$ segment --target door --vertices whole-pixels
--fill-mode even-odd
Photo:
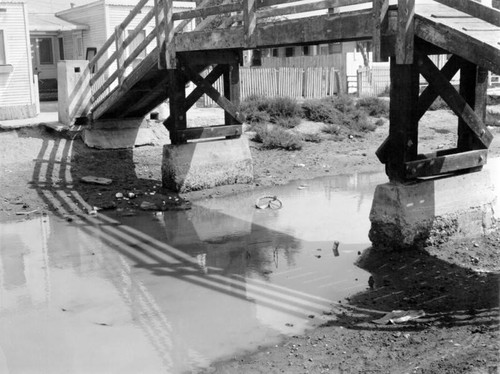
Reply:
[[[38,76],[40,97],[42,99],[52,99],[57,93],[57,62],[55,45],[56,47],[56,38],[51,36],[30,37],[33,72]]]

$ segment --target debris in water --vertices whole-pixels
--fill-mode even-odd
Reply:
[[[320,257],[321,259],[321,255],[315,255],[315,257],[319,259]]]
[[[267,209],[267,208],[275,210],[277,209],[281,209],[282,207],[282,202],[276,197],[278,196],[263,196],[259,198],[258,198],[255,203],[255,207],[258,209]]]
[[[338,242],[340,241],[334,241],[332,249],[334,256],[337,257],[339,256],[339,253],[338,248],[340,243]]]
[[[27,215],[38,212],[38,209],[36,209],[34,210],[25,212],[21,211],[14,213],[17,215]]]
[[[80,178],[80,180],[85,183],[95,184],[104,185],[108,185],[112,183],[112,179],[100,177],[90,176],[85,176]]]
[[[412,310],[406,311],[398,310],[394,310],[383,317],[372,321],[374,323],[382,325],[391,324],[399,324],[425,316],[425,312],[422,310]]]

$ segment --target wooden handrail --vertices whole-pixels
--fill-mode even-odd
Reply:
[[[148,2],[150,0],[140,0],[138,4],[133,8],[124,20],[124,21],[120,23],[120,27],[126,28],[129,24],[141,10]],[[115,41],[114,35],[111,35],[106,41],[101,48],[94,57],[89,63],[90,68],[97,64],[98,61]]]
[[[226,14],[224,13],[238,12],[242,11],[242,5],[237,3],[225,4],[195,9],[181,12],[174,13],[173,20],[181,20],[197,18],[204,18],[208,16]]]
[[[372,0],[331,0],[331,7],[341,7],[360,4],[367,3],[371,3]],[[298,0],[290,1],[292,0],[256,0],[256,8],[262,8],[276,5],[280,5],[284,4],[291,3]]]
[[[152,19],[154,15],[154,8],[152,8],[144,17],[141,21],[133,31],[123,42],[123,48],[126,48],[133,40],[145,27]],[[109,58],[105,61],[103,65],[99,67],[99,69],[93,76],[90,81],[91,85],[95,83],[113,62],[117,58],[118,50],[115,50]],[[114,41],[114,34],[113,38],[107,39]],[[90,64],[92,64],[93,59]]]

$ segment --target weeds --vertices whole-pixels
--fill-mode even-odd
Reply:
[[[489,110],[488,110],[486,114],[486,118],[485,123],[487,126],[500,127],[500,113]]]
[[[375,97],[365,97],[358,100],[356,104],[356,108],[364,110],[369,116],[378,117],[376,118],[384,117],[388,117],[389,113],[389,102],[385,100]]]
[[[271,122],[286,128],[292,128],[298,125],[302,116],[302,109],[295,99],[284,97],[267,98],[256,95],[251,95],[240,104],[240,111],[245,117],[247,122],[252,123],[260,123]]]
[[[253,139],[254,141],[262,143],[265,148],[279,148],[287,150],[299,150],[303,147],[302,140],[301,136],[295,133],[278,126],[273,126],[259,125],[255,127],[256,136]]]

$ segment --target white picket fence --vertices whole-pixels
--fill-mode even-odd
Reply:
[[[318,67],[298,68],[290,67],[268,68],[253,68],[240,68],[240,95],[242,100],[252,95],[259,95],[268,97],[283,96],[299,99],[306,99],[319,98],[339,93],[339,72],[332,67]],[[199,104],[206,107],[210,107],[217,105],[209,98],[205,94]],[[221,78],[213,86],[223,95],[223,84]],[[209,74],[207,70],[203,75]]]

